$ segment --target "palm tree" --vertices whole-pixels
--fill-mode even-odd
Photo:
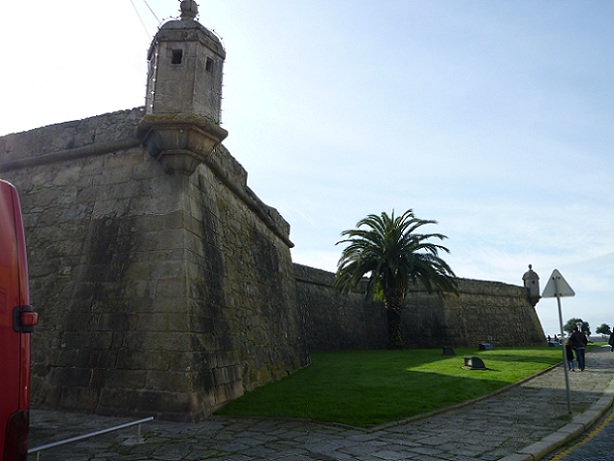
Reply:
[[[428,242],[433,238],[443,240],[448,237],[440,233],[424,234],[415,232],[422,226],[437,223],[436,221],[419,219],[414,216],[413,210],[409,209],[400,216],[395,217],[394,210],[390,216],[384,211],[380,216],[372,214],[357,222],[356,229],[344,230],[341,235],[347,237],[336,244],[349,243],[342,253],[338,262],[334,285],[344,294],[355,288],[367,277],[365,295],[383,301],[388,313],[388,319],[391,347],[399,348],[405,346],[401,326],[401,313],[410,285],[420,281],[429,293],[435,291],[441,294],[448,292],[457,293],[455,275],[446,262],[438,256],[439,251],[450,253],[445,246]]]

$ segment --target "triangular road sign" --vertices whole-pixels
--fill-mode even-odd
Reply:
[[[552,274],[547,283],[542,293],[542,297],[546,298],[551,297],[571,297],[575,296],[575,292],[573,290],[557,269],[555,269]]]

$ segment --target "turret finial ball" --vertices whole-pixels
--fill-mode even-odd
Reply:
[[[181,15],[181,19],[195,19],[198,13],[198,7],[197,3],[193,0],[182,0],[180,5]]]

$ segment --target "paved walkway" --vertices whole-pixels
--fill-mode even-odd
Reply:
[[[132,428],[41,452],[41,461],[95,460],[99,461],[138,460],[172,461],[187,460],[262,461],[266,460],[305,461],[359,460],[482,461],[534,461],[583,432],[612,405],[614,397],[614,355],[607,346],[587,353],[587,369],[583,372],[569,373],[573,416],[568,416],[564,372],[560,366],[533,378],[500,394],[425,418],[406,421],[367,430],[293,420],[243,419],[217,417],[197,424],[156,421],[142,425],[144,443],[137,443],[137,430]],[[130,421],[130,418],[113,418],[43,410],[32,410],[30,448]]]

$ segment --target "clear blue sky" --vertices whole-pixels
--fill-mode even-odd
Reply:
[[[230,132],[225,144],[249,173],[248,184],[268,205],[276,207],[291,225],[294,261],[334,272],[340,252],[340,232],[370,213],[413,208],[418,217],[440,222],[429,231],[447,234],[448,261],[459,277],[499,281],[519,285],[529,263],[540,276],[543,288],[554,268],[559,270],[576,292],[575,298],[563,298],[563,318],[582,317],[594,329],[602,323],[614,323],[614,1],[317,0],[201,0],[200,22],[220,35],[227,49],[222,124]],[[146,50],[160,22],[178,14],[178,1],[147,0],[157,19],[143,0],[67,1],[30,0],[27,4],[2,1],[0,39],[5,50],[0,81],[0,135],[143,105],[146,79]],[[559,332],[556,299],[543,299],[536,307],[546,333]]]

